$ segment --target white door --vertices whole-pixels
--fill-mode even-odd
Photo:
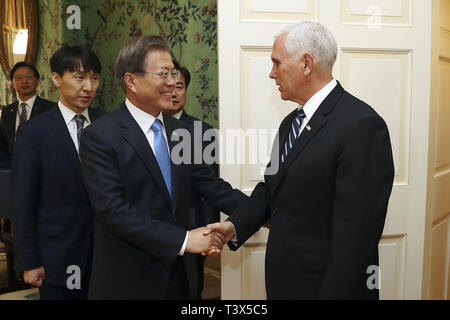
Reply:
[[[393,149],[396,174],[386,224],[380,245],[381,299],[421,299],[426,193],[429,107],[431,23],[431,1],[425,0],[218,0],[219,109],[219,125],[221,129],[242,129],[245,135],[253,129],[276,129],[285,115],[292,111],[295,105],[281,100],[273,80],[268,77],[271,67],[271,47],[276,33],[286,24],[304,20],[312,20],[320,22],[332,31],[338,43],[338,55],[333,74],[346,90],[370,104],[387,122],[390,132]],[[268,230],[263,228],[248,241],[239,251],[233,253],[226,249],[222,256],[222,299],[265,299],[264,268],[264,257]],[[248,194],[261,179],[260,166],[249,164],[248,158],[254,147],[248,134],[236,149],[247,153],[247,162],[232,164],[229,158],[220,168],[221,176]],[[229,145],[231,137],[227,136],[221,142]],[[223,149],[222,156],[226,157],[229,150]],[[257,141],[265,140],[261,133]]]

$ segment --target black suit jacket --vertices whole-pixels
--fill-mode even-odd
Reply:
[[[154,154],[143,132],[129,112],[124,103],[121,108],[109,114],[84,130],[81,142],[81,158],[83,175],[95,215],[95,240],[91,282],[89,293],[89,299],[162,299],[166,292],[171,268],[185,240],[186,230],[192,228],[192,221],[189,214],[191,187],[202,194],[219,209],[231,213],[240,202],[247,198],[240,191],[232,189],[230,185],[221,179],[216,179],[208,166],[186,164],[172,165],[172,198],[170,197]],[[189,297],[194,298],[197,292],[198,282],[194,255],[185,252],[183,259],[189,282]],[[178,128],[183,128],[183,123],[169,116],[164,116],[164,123],[168,137]],[[174,148],[174,142],[168,139],[170,150]]]
[[[218,149],[218,144],[217,135],[213,135],[210,142],[204,133],[208,130],[214,130],[209,124],[190,115],[183,111],[179,120],[184,123],[191,134],[191,138],[200,140],[195,142],[200,142],[202,148],[197,151],[206,152],[209,150],[213,150],[212,155],[215,159],[216,155],[214,151]],[[220,212],[216,209],[197,192],[192,192],[191,206],[195,211],[196,226],[200,227],[212,223],[220,221]],[[214,172],[215,176],[219,176],[219,170],[217,160],[215,162],[209,165]],[[202,140],[205,136],[205,141]],[[198,135],[201,134],[201,137]]]
[[[202,147],[193,150],[193,151],[202,153],[201,158],[204,163],[207,164],[203,156],[204,152],[209,153],[208,156],[214,159],[214,163],[209,162],[209,165],[214,172],[215,176],[219,176],[216,152],[218,149],[218,143],[217,136],[214,131],[206,132],[209,130],[215,130],[208,124],[190,115],[183,111],[181,115],[180,119],[187,127],[191,135],[191,139],[198,139],[193,143]],[[198,227],[205,226],[211,223],[220,221],[220,212],[202,196],[194,190],[191,194],[191,207],[195,216],[195,225]],[[199,284],[197,295],[197,299],[201,299],[201,295],[203,290],[204,280],[204,264],[206,257],[200,254],[197,255]]]
[[[235,225],[239,247],[270,218],[270,230],[267,243],[265,272],[268,299],[313,299],[320,298],[343,299],[378,299],[378,290],[369,290],[366,285],[367,280],[372,274],[365,273],[370,265],[378,265],[378,244],[383,230],[388,203],[393,183],[394,171],[391,146],[388,130],[384,121],[371,107],[349,94],[338,84],[319,107],[309,122],[310,130],[305,128],[276,174],[265,176],[265,181],[256,186],[248,203],[240,207],[229,219]],[[281,122],[278,139],[281,151],[272,153],[272,160],[279,158],[290,129],[296,109]],[[230,244],[231,249],[237,248]]]
[[[11,169],[11,161],[14,150],[16,135],[16,120],[18,109],[18,101],[15,102],[4,107],[2,111],[0,122],[0,169]],[[41,98],[37,96],[32,108],[32,111],[30,115],[30,119],[48,110],[54,106],[54,102]]]
[[[12,174],[13,206],[15,230],[16,269],[22,271],[44,266],[46,273],[46,284],[65,286],[69,274],[66,273],[68,266],[73,265],[79,266],[83,275],[88,265],[88,257],[90,248],[92,244],[92,211],[82,178],[80,162],[75,146],[58,106],[55,103],[53,108],[40,116],[25,123],[19,128],[13,160]],[[94,121],[98,116],[93,110],[89,110],[90,120]]]

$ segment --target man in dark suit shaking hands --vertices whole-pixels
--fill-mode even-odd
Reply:
[[[92,258],[92,213],[88,197],[82,179],[79,155],[79,143],[81,132],[98,117],[89,107],[96,94],[101,68],[100,61],[92,50],[83,46],[64,46],[55,52],[50,61],[53,82],[60,92],[59,101],[51,110],[24,124],[19,129],[13,161],[12,178],[13,202],[15,223],[16,269],[24,271],[24,281],[39,288],[41,299],[87,299],[87,291]]]
[[[36,92],[39,82],[40,75],[36,67],[26,62],[17,62],[10,71],[10,79],[18,97],[18,101],[6,106],[3,108],[0,123],[0,169],[11,169],[11,161],[14,149],[17,130],[20,124],[51,108],[55,103],[38,96]]]
[[[282,122],[275,142],[269,167],[279,162],[279,170],[269,175],[266,170],[265,180],[255,187],[249,202],[238,208],[226,222],[208,226],[210,230],[220,231],[226,235],[226,241],[236,237],[229,245],[233,249],[237,248],[270,219],[270,230],[267,243],[265,272],[267,297],[271,299],[378,299],[378,290],[369,288],[366,284],[370,274],[366,273],[370,266],[378,266],[378,245],[383,229],[389,198],[393,184],[394,170],[391,146],[388,130],[384,121],[370,106],[349,94],[332,76],[332,69],[337,53],[337,45],[333,36],[326,28],[316,22],[303,22],[285,28],[275,39],[271,56],[273,67],[269,76],[275,80],[283,100],[289,100],[299,105]]]
[[[214,234],[203,235],[204,228],[193,228],[195,218],[189,215],[191,187],[202,194],[218,209],[229,214],[247,197],[221,179],[216,178],[210,167],[200,164],[180,163],[171,152],[175,145],[175,136],[188,131],[181,121],[162,113],[172,107],[172,92],[179,75],[173,64],[166,42],[160,36],[144,36],[121,48],[116,61],[116,73],[125,90],[126,100],[118,110],[107,115],[85,130],[82,137],[80,153],[84,179],[95,214],[95,239],[92,274],[89,299],[178,299],[195,298],[198,290],[198,278],[195,253],[202,253],[214,248],[222,248],[222,236]]]

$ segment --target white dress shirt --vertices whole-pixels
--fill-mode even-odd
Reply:
[[[180,120],[181,116],[183,112],[183,109],[181,110],[175,114],[171,116],[173,117],[179,120]]]
[[[303,120],[299,132],[299,136],[315,113],[320,105],[331,92],[337,84],[337,82],[334,78],[320,90],[313,95],[305,104],[303,107],[303,110],[305,114],[305,118]],[[297,107],[301,109],[301,106]]]
[[[75,121],[74,118],[77,114],[77,113],[67,107],[59,100],[58,102],[58,106],[61,112],[67,127],[76,149],[79,154],[78,144],[77,131],[77,126]],[[83,129],[87,127],[91,122],[89,117],[88,108],[87,108],[80,114],[83,115],[86,119],[83,125]]]
[[[27,110],[26,120],[29,120],[32,110],[32,108],[36,99],[37,95],[34,95],[34,96],[25,101],[20,100],[20,98],[19,97],[18,105],[18,109],[16,117],[15,127],[16,133],[20,122],[20,115],[22,110],[21,105],[21,104],[25,102],[26,104],[26,112]]]
[[[143,132],[152,149],[152,150],[155,155],[154,142],[154,133],[151,127],[157,117],[162,123],[162,129],[166,142],[169,154],[170,154],[165,126],[164,123],[163,116],[161,112],[158,114],[156,118],[149,114],[145,112],[138,108],[134,105],[126,98],[125,103],[127,108]],[[187,244],[188,234],[189,236],[189,231],[187,231],[185,239],[179,253],[180,257],[183,255]]]

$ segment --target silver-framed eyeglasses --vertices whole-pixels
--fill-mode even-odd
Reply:
[[[15,75],[14,78],[15,79],[19,81],[21,81],[25,79],[27,80],[31,80],[35,77],[34,74],[26,74],[22,75],[22,74],[20,75]]]
[[[168,81],[170,76],[173,80],[178,81],[180,76],[180,71],[176,70],[172,70],[174,71],[163,71],[159,72],[145,71],[141,73],[149,73],[157,75],[163,79],[164,81]]]

